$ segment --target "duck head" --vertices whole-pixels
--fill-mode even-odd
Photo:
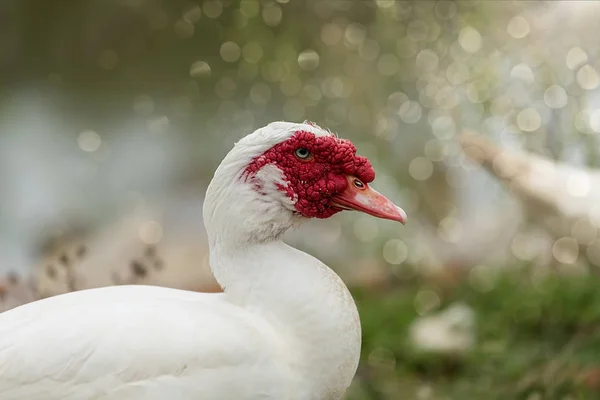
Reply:
[[[227,216],[240,232],[244,232],[258,240],[278,237],[292,225],[310,218],[328,218],[344,210],[353,210],[369,214],[375,217],[406,223],[406,214],[402,209],[370,186],[375,178],[375,173],[368,159],[356,154],[356,148],[350,141],[342,139],[312,123],[302,123],[274,122],[241,139],[225,158],[217,170],[207,192],[204,211],[207,230],[211,230],[210,225],[222,223]]]

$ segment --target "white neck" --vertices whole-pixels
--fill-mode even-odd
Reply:
[[[223,288],[227,299],[265,318],[297,345],[304,358],[306,371],[301,373],[311,374],[310,380],[320,382],[333,398],[350,383],[358,363],[361,333],[357,310],[351,295],[339,277],[329,268],[313,257],[283,243],[280,238],[287,229],[300,223],[303,218],[296,215],[289,200],[284,195],[280,197],[267,186],[262,189],[269,191],[269,196],[259,195],[251,182],[246,182],[241,174],[250,160],[234,148],[219,166],[207,191],[204,208],[204,217],[209,243],[211,268],[217,280]],[[273,179],[278,170],[267,167],[263,172],[265,179]]]

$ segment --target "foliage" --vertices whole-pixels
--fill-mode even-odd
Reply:
[[[419,282],[377,295],[364,291],[355,291],[363,326],[363,354],[356,382],[348,396],[349,400],[370,399],[428,398],[433,399],[591,399],[600,389],[600,280],[588,277],[564,277],[552,275],[537,283],[523,278],[521,273],[501,276],[492,290],[482,293],[462,282],[444,295],[441,307],[456,301],[466,302],[476,313],[478,343],[471,353],[462,358],[418,353],[408,342],[407,328],[418,315],[414,305],[414,297],[425,283]]]

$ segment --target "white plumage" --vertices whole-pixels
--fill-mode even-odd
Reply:
[[[209,241],[211,267],[225,293],[207,294],[149,286],[122,286],[93,289],[70,293],[31,303],[0,314],[0,396],[1,400],[166,399],[238,400],[271,399],[340,399],[353,378],[359,359],[361,335],[358,313],[349,291],[338,276],[320,261],[281,242],[281,234],[304,219],[294,209],[294,202],[283,194],[280,186],[286,184],[280,169],[270,163],[256,173],[261,185],[259,196],[254,186],[240,179],[246,165],[271,147],[288,139],[299,130],[311,132],[317,137],[331,134],[313,125],[278,122],[258,130],[240,141],[221,163],[208,189],[204,205],[204,219]],[[381,217],[403,221],[404,212],[368,187],[356,206],[367,213],[372,205],[363,197],[370,192],[383,208],[373,208]]]
[[[411,342],[417,350],[441,355],[458,356],[463,355],[470,351],[474,346],[476,342],[475,331],[475,315],[473,310],[467,305],[463,303],[454,303],[446,309],[435,314],[419,317],[410,325],[409,332]]]
[[[559,263],[572,265],[586,260],[600,266],[600,238],[597,233],[600,228],[600,170],[575,166],[553,161],[537,155],[502,148],[478,135],[468,134],[461,137],[461,143],[467,156],[481,164],[495,176],[500,179],[521,202],[530,216],[551,235],[553,240],[550,244],[552,254]],[[569,268],[574,272],[580,269]]]
[[[600,171],[558,163],[534,154],[504,149],[478,135],[464,135],[461,139],[461,144],[470,158],[480,163],[509,187],[513,194],[517,195],[533,216],[556,236],[561,237],[569,234],[573,223],[580,219],[589,219],[593,225],[600,227]]]

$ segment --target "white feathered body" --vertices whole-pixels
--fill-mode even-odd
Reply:
[[[280,306],[282,312],[257,309],[249,310],[229,301],[226,294],[206,294],[149,286],[118,286],[75,292],[28,304],[0,314],[0,400],[169,399],[227,400],[314,399],[340,399],[357,369],[360,345],[360,326],[356,309],[349,292],[336,274],[311,256],[284,245],[280,250],[312,261],[311,274],[295,272],[293,262],[287,266],[289,281],[279,282],[281,290],[288,292]],[[334,285],[335,291],[328,291],[325,286],[304,286],[304,282],[318,278]],[[253,296],[261,296],[260,292],[246,294],[248,303],[254,303]]]
[[[93,289],[70,293],[28,304],[0,314],[0,400],[7,400],[285,400],[340,400],[350,384],[358,366],[361,340],[360,322],[355,304],[346,286],[334,272],[314,257],[288,246],[279,240],[282,234],[301,220],[295,211],[294,204],[280,189],[286,185],[281,170],[270,164],[257,171],[252,183],[243,178],[244,168],[254,159],[300,130],[323,136],[332,135],[315,126],[280,122],[271,124],[242,139],[221,163],[207,191],[203,212],[210,249],[210,262],[213,273],[224,290],[223,294],[205,294],[148,286],[122,286]]]
[[[46,400],[57,399],[165,399],[170,398],[193,399],[218,399],[226,388],[233,398],[280,398],[284,393],[269,393],[268,379],[282,380],[279,375],[285,374],[285,354],[277,354],[279,338],[268,325],[213,295],[200,296],[182,291],[145,286],[133,287],[123,286],[77,292],[30,304],[0,316],[0,398],[8,400],[17,399]],[[256,393],[256,397],[244,397],[242,393]],[[295,383],[289,380],[290,390]]]

